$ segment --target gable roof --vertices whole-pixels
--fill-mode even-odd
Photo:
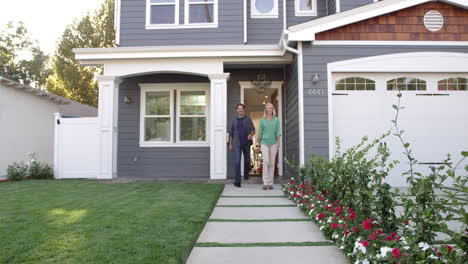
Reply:
[[[315,40],[315,34],[332,29],[364,20],[382,15],[428,2],[433,2],[437,0],[384,0],[332,15],[294,26],[288,28],[288,41],[311,41]],[[438,0],[438,2],[443,2],[463,8],[468,9],[468,0]]]
[[[40,97],[44,97],[57,103],[64,104],[69,104],[72,100],[61,97],[54,94],[49,93],[30,86],[26,85],[20,83],[0,76],[0,84],[3,84],[3,86],[18,89],[22,89],[23,91],[32,93]]]

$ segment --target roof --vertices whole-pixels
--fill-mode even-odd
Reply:
[[[288,28],[288,41],[311,41],[315,40],[315,34],[325,31],[343,26],[375,17],[421,4],[435,1],[437,0],[384,0],[360,7],[321,18],[308,22],[293,26]],[[438,0],[438,2],[443,2],[463,8],[468,8],[468,0]]]
[[[2,84],[6,87],[8,87],[18,89],[22,89],[23,91],[32,93],[38,96],[39,97],[43,97],[53,101],[57,103],[64,104],[68,104],[72,102],[72,100],[55,95],[30,86],[26,85],[20,83],[0,76],[0,84]]]

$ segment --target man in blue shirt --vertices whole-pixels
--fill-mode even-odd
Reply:
[[[229,149],[234,152],[235,168],[235,178],[234,185],[241,188],[241,161],[242,153],[244,156],[244,179],[248,179],[250,168],[250,147],[252,143],[252,138],[255,133],[255,129],[252,121],[250,117],[245,116],[245,106],[242,104],[238,104],[236,107],[237,116],[233,119],[229,130],[230,136],[230,140]]]

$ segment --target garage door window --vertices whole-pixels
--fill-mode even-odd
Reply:
[[[427,85],[425,80],[420,79],[411,77],[403,77],[395,79],[394,79],[387,81],[387,90],[392,91],[398,91],[396,90],[405,91],[424,91],[427,89]]]
[[[448,78],[438,82],[438,90],[449,91],[467,91],[468,87],[468,78]]]
[[[375,81],[373,80],[360,77],[350,77],[336,81],[336,90],[342,91],[347,90],[366,91],[364,90],[370,91],[374,91],[375,89]]]

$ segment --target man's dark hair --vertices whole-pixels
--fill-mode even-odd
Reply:
[[[236,111],[240,105],[241,107],[242,105],[242,107],[245,111],[245,105],[241,103],[238,103],[236,106]]]

